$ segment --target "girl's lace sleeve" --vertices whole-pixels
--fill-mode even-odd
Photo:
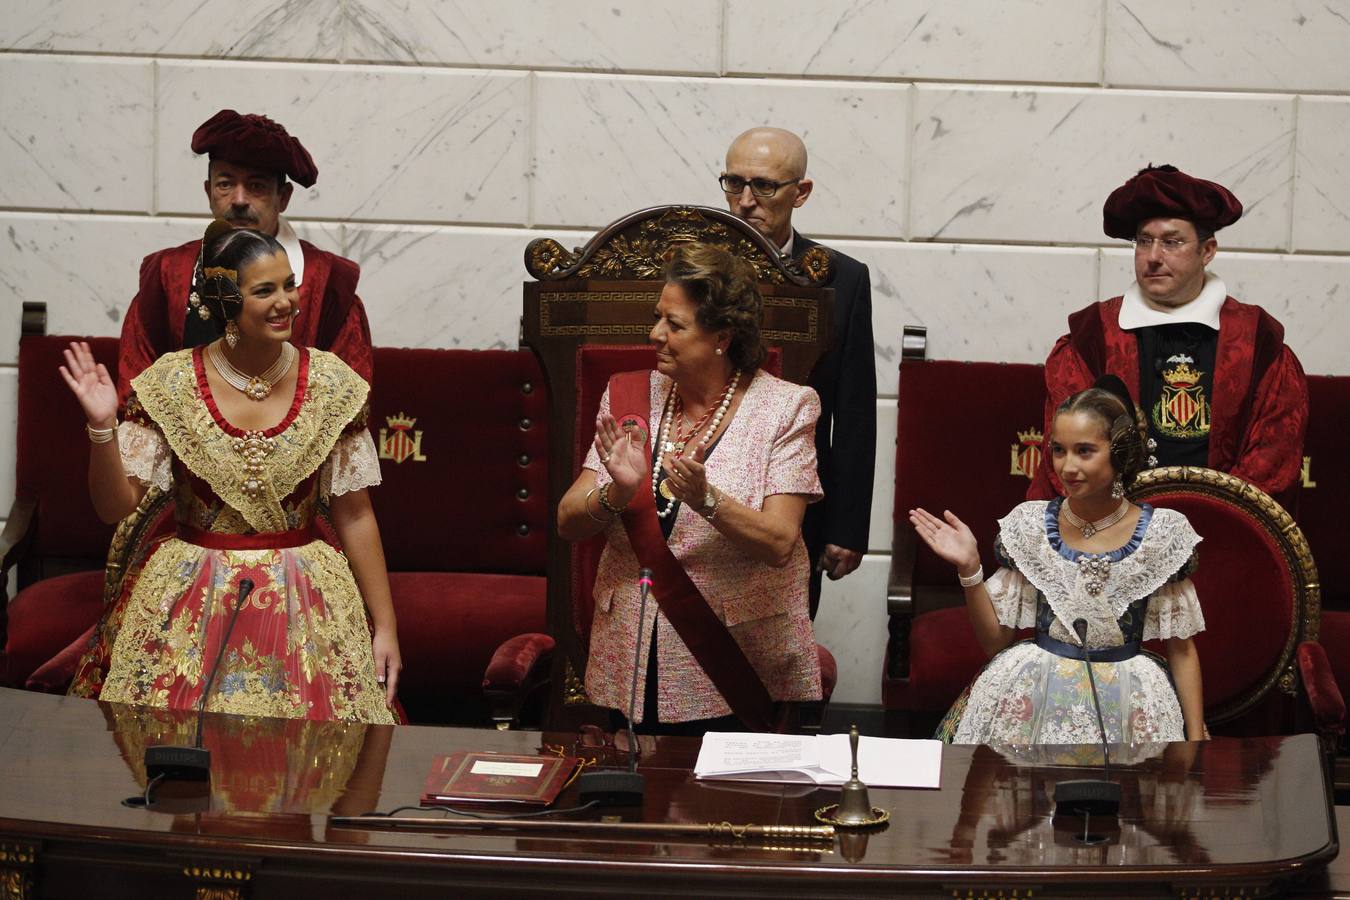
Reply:
[[[148,487],[153,486],[166,491],[172,487],[172,453],[166,440],[158,430],[135,421],[125,420],[117,428],[118,445],[124,471],[130,476]]]
[[[381,484],[382,478],[378,455],[372,438],[367,428],[345,434],[339,438],[320,471],[320,492],[325,497],[342,494]]]
[[[1011,568],[1001,567],[984,582],[1001,626],[1015,629],[1035,627],[1035,622],[1038,593],[1036,589],[1022,574]]]
[[[1198,597],[1192,582],[1188,578],[1166,583],[1151,596],[1148,603],[1143,636],[1143,640],[1177,638],[1188,638],[1204,630],[1205,625]]]

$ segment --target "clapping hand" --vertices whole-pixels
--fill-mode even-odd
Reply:
[[[699,443],[681,456],[671,456],[669,463],[667,482],[675,498],[696,508],[703,507],[708,488],[705,468],[703,464],[704,447]]]
[[[607,415],[597,418],[594,444],[601,463],[607,470],[616,487],[627,497],[632,497],[647,474],[642,445],[631,433],[621,428],[612,416]]]
[[[977,541],[968,527],[949,510],[945,511],[941,520],[921,508],[909,510],[909,518],[919,536],[939,557],[956,566],[959,576],[970,576],[980,567]]]
[[[118,401],[116,387],[105,366],[95,361],[87,342],[72,342],[67,350],[63,351],[66,365],[60,367],[61,375],[79,401],[84,411],[89,425],[97,429],[115,426]]]

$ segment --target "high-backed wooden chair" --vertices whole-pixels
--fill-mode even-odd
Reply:
[[[921,506],[937,514],[948,508],[969,525],[978,540],[985,572],[994,572],[993,544],[998,520],[1022,500],[1040,461],[1045,391],[1042,365],[926,360],[926,328],[908,325],[904,330],[900,362],[892,558],[886,599],[891,631],[882,677],[883,699],[890,730],[925,736],[986,661],[969,624],[962,592],[951,567],[920,542],[908,520],[908,510]]]
[[[723,211],[704,207],[673,206],[644,209],[613,222],[578,250],[568,251],[551,238],[532,241],[525,252],[526,269],[537,281],[525,282],[522,342],[538,356],[550,389],[550,509],[554,509],[578,472],[584,449],[592,440],[595,409],[610,373],[654,366],[654,356],[645,343],[662,285],[661,273],[667,249],[680,242],[697,241],[717,245],[748,261],[758,275],[765,304],[762,335],[773,352],[783,378],[803,384],[833,339],[833,292],[825,286],[831,272],[829,251],[810,252],[801,267],[779,255],[777,248],[747,224]],[[548,596],[550,629],[559,646],[551,661],[550,724],[563,728],[597,714],[583,693],[591,599],[588,585],[598,553],[595,546],[573,546],[557,537],[555,520],[549,536]]]

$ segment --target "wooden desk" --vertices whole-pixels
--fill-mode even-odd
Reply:
[[[143,791],[142,752],[147,744],[190,740],[192,719],[130,707],[2,690],[0,708],[0,896],[270,898],[398,896],[402,900],[504,891],[520,896],[562,893],[773,897],[887,895],[950,897],[1076,896],[1254,897],[1277,885],[1321,894],[1343,887],[1346,874],[1325,866],[1337,854],[1337,837],[1315,737],[1304,736],[1171,745],[1165,752],[1120,769],[1125,798],[1117,838],[1107,846],[1083,847],[1051,823],[1053,781],[1083,775],[1085,769],[1013,760],[990,748],[947,747],[940,791],[872,790],[872,801],[893,812],[887,830],[814,848],[773,848],[677,841],[590,839],[568,835],[428,834],[335,829],[326,817],[415,803],[433,755],[464,747],[528,753],[572,737],[420,727],[374,727],[208,716],[205,739],[214,756],[210,810],[177,814],[124,807],[119,801]],[[811,811],[839,796],[826,790],[700,783],[689,774],[699,742],[687,739],[647,740],[642,765],[647,777],[647,800],[639,815],[650,821],[811,824]],[[570,788],[559,804],[575,802]]]

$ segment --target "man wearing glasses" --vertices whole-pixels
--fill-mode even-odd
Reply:
[[[867,550],[876,439],[876,388],[869,271],[865,264],[832,250],[834,274],[829,286],[835,291],[835,346],[813,375],[811,386],[818,392],[822,408],[815,432],[819,475],[824,492],[824,501],[808,506],[801,532],[813,563],[810,590],[810,614],[814,619],[819,601],[822,572],[835,581],[856,570]],[[796,259],[818,244],[792,229],[791,214],[808,200],[814,184],[807,174],[807,151],[799,136],[782,129],[754,128],[738,136],[727,151],[726,166],[719,179],[731,212],[765,235],[784,255]]]
[[[1283,341],[1284,327],[1261,308],[1232,299],[1220,277],[1205,270],[1219,248],[1213,233],[1239,219],[1243,206],[1229,190],[1215,183],[1194,178],[1169,165],[1148,166],[1108,196],[1104,209],[1105,234],[1134,242],[1135,281],[1121,296],[1092,305],[1069,316],[1070,333],[1059,339],[1046,362],[1046,439],[1055,407],[1070,394],[1089,387],[1103,373],[1115,374],[1129,386],[1155,444],[1156,465],[1200,465],[1235,474],[1275,497],[1290,489],[1299,475],[1308,409],[1307,388],[1302,366]],[[1050,498],[1057,488],[1046,452],[1028,497]]]

